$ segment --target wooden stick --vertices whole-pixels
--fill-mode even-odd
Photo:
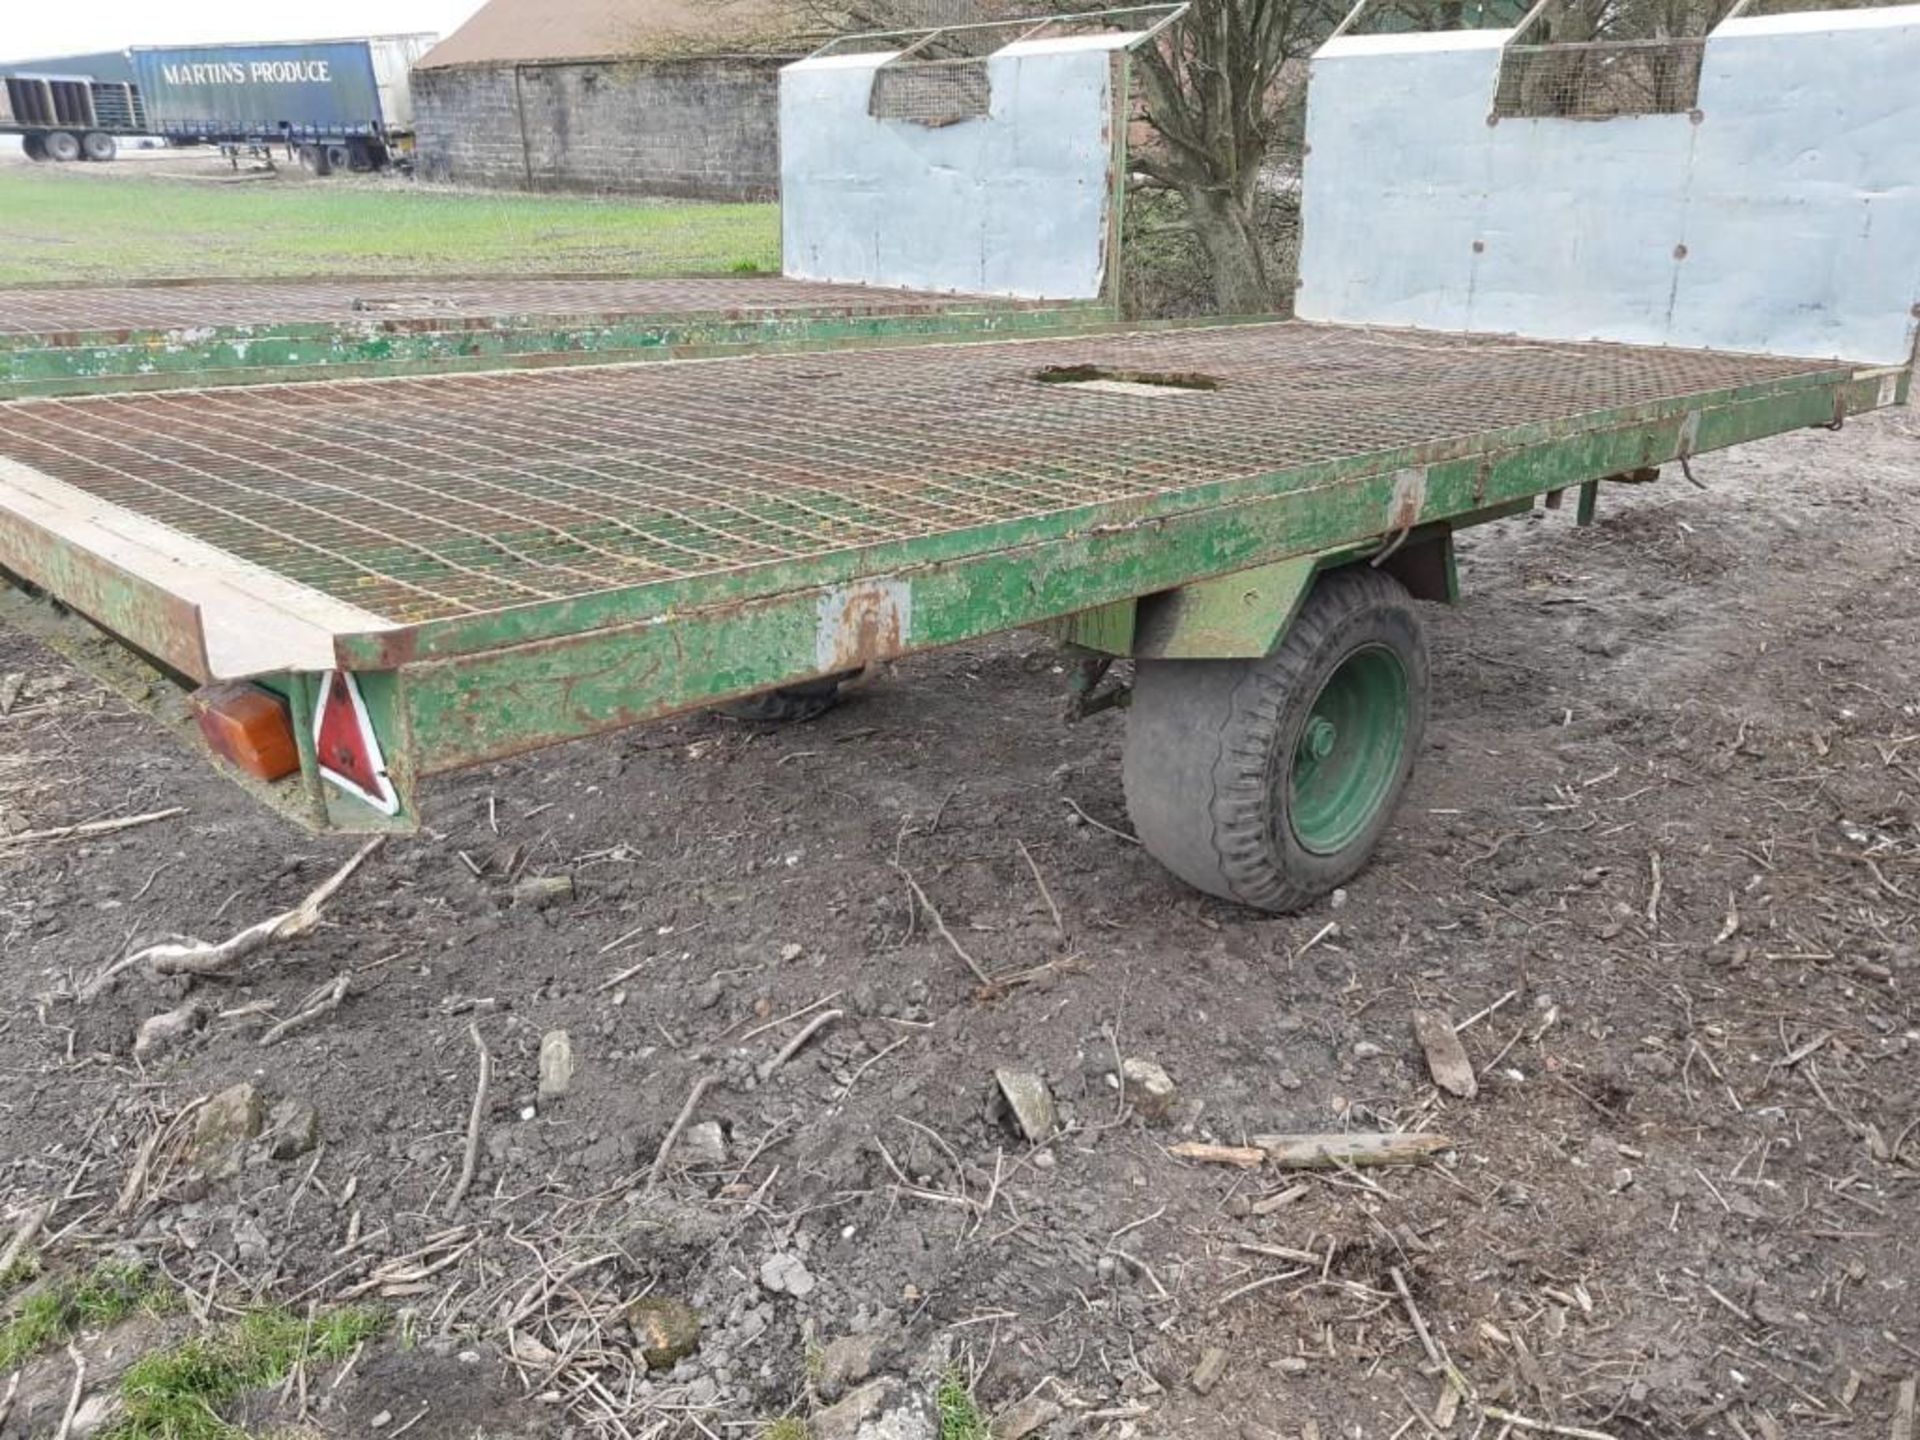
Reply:
[[[449,1219],[455,1213],[472,1183],[476,1171],[492,1074],[492,1058],[475,1022],[469,1024],[469,1035],[478,1053],[478,1076],[475,1094],[471,1110],[460,1175],[443,1212]]]
[[[230,969],[247,956],[275,942],[298,937],[318,926],[323,905],[385,841],[377,835],[293,908],[247,928],[217,945],[197,940],[155,944],[116,961],[82,989],[79,999],[92,1000],[123,972],[142,964],[149,964],[156,974],[218,975]]]
[[[651,1190],[657,1185],[667,1166],[672,1149],[689,1123],[698,1104],[713,1082],[711,1076],[702,1076],[694,1084],[681,1110],[670,1127],[653,1161],[648,1174],[647,1189]]]
[[[81,824],[26,831],[0,837],[0,847],[85,837],[116,832],[176,817],[187,813],[187,807],[175,806],[164,810],[115,819],[87,822]]]
[[[4,1427],[14,1405],[21,1379],[22,1371],[16,1369],[11,1376],[5,1394],[0,1396],[0,1427]]]
[[[941,915],[911,873],[897,864],[893,866],[906,882],[913,896],[935,926],[936,931],[982,984],[990,989],[997,989],[993,980],[952,934]]]
[[[1257,1147],[1224,1146],[1199,1142],[1182,1142],[1169,1147],[1168,1153],[1178,1158],[1205,1163],[1221,1164],[1246,1168],[1256,1168],[1265,1162],[1267,1153],[1264,1149]]]
[[[15,1230],[4,1251],[0,1251],[0,1276],[5,1276],[16,1264],[30,1253],[30,1247],[55,1210],[57,1201],[49,1200],[29,1207]]]
[[[817,1033],[843,1016],[844,1012],[840,1010],[827,1010],[816,1016],[793,1037],[786,1044],[776,1055],[756,1068],[757,1077],[764,1082],[804,1046]]]
[[[85,1358],[70,1340],[66,1347],[67,1354],[74,1366],[75,1373],[72,1387],[62,1420],[54,1440],[69,1440],[75,1418],[83,1396],[87,1369]]]
[[[1432,1133],[1365,1133],[1256,1135],[1252,1143],[1264,1152],[1267,1161],[1280,1168],[1335,1168],[1343,1165],[1362,1166],[1412,1163],[1453,1147],[1449,1137]]]
[[[1490,1405],[1484,1405],[1480,1408],[1487,1417],[1520,1429],[1568,1437],[1572,1440],[1617,1440],[1605,1432],[1533,1419]]]
[[[1016,844],[1032,875],[1043,899],[1051,915],[1053,924],[1058,936],[1064,940],[1066,934],[1061,914],[1039,869],[1028,848],[1023,841],[1016,840]]]
[[[258,1043],[264,1047],[276,1043],[290,1033],[337,1009],[349,991],[352,977],[352,971],[341,973],[316,1002],[294,1015],[274,1025],[262,1035]]]
[[[1890,1432],[1890,1440],[1912,1440],[1915,1433],[1917,1392],[1920,1386],[1915,1377],[1911,1376],[1901,1382],[1898,1388],[1895,1412]]]

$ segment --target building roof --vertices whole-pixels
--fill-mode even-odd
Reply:
[[[489,0],[467,21],[416,63],[416,68],[439,68],[523,61],[669,57],[721,54],[799,54],[812,46],[798,7],[783,0]]]

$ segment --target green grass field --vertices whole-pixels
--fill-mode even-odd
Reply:
[[[290,177],[233,181],[128,173],[105,175],[0,163],[0,284],[168,278],[536,272],[590,272],[651,275],[779,270],[778,206],[699,204],[449,192],[403,182],[319,181]]]

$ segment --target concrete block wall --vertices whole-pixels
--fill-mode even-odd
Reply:
[[[416,69],[413,78],[419,173],[425,180],[490,187],[732,200],[768,200],[778,194],[778,59],[702,58],[653,62],[601,61]]]

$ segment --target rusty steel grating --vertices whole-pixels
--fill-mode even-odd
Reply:
[[[897,541],[908,541],[1422,444],[1440,453],[1485,432],[1832,369],[1824,362],[1277,323],[1081,339],[919,347],[680,364],[311,383],[13,403],[0,407],[0,454],[394,622],[416,622],[676,578],[714,575]],[[1044,384],[1040,372],[1087,368],[1127,376],[1123,384]],[[1211,377],[1217,389],[1158,389],[1153,376]]]
[[[1023,302],[796,280],[775,275],[647,280],[610,278],[438,279],[430,277],[391,281],[201,282],[145,286],[0,288],[0,337],[200,329],[206,327],[403,323],[447,328],[531,316],[846,314],[916,314],[974,302],[1019,309]]]

